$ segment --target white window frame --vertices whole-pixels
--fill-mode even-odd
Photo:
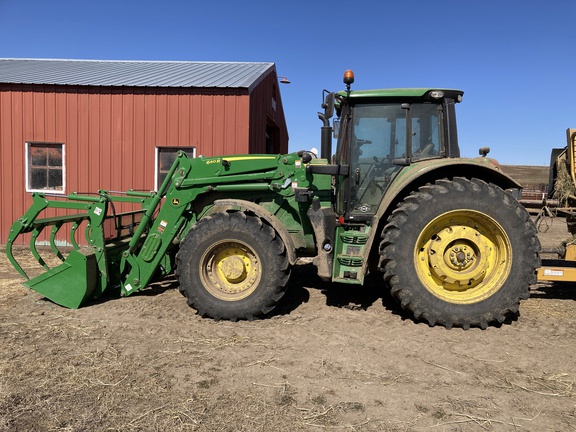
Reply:
[[[54,142],[27,141],[25,147],[25,176],[26,192],[33,192],[55,194],[66,194],[66,147],[64,143]],[[61,146],[62,152],[62,189],[33,189],[31,185],[30,158],[30,150],[33,145],[40,146],[42,145],[47,146]]]
[[[155,150],[155,170],[154,185],[156,192],[159,188],[161,184],[158,184],[159,178],[159,155],[162,150],[173,151],[184,151],[188,156],[193,158],[196,157],[196,147],[193,146],[187,147],[158,146]]]

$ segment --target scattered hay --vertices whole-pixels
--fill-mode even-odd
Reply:
[[[559,159],[557,165],[557,177],[554,184],[554,193],[553,197],[559,201],[560,206],[567,207],[569,206],[569,199],[576,195],[576,190],[575,186],[568,169],[568,163],[567,159]]]
[[[538,378],[530,377],[528,379],[529,383],[526,385],[521,385],[515,382],[510,382],[511,385],[519,388],[528,392],[535,393],[542,396],[559,397],[571,397],[575,395],[574,385],[575,383],[574,379],[570,374],[564,373],[558,373]]]

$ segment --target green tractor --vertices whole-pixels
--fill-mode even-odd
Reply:
[[[482,157],[461,159],[457,138],[455,105],[462,100],[463,91],[444,89],[389,89],[358,91],[349,89],[355,78],[349,70],[344,75],[346,90],[335,93],[324,91],[321,136],[321,158],[307,151],[283,155],[238,155],[190,158],[180,152],[158,192],[145,193],[132,191],[120,194],[102,190],[94,195],[71,194],[63,199],[35,192],[30,210],[13,224],[7,243],[7,256],[21,275],[28,277],[13,255],[12,247],[18,236],[29,234],[32,253],[47,270],[24,284],[60,305],[76,308],[108,291],[118,290],[123,297],[145,288],[155,277],[175,273],[186,300],[201,316],[235,321],[265,316],[272,311],[284,295],[291,272],[299,257],[311,257],[322,281],[361,286],[369,272],[382,272],[382,281],[405,310],[411,311],[415,319],[433,325],[485,328],[517,313],[520,300],[527,298],[538,267],[540,246],[533,223],[524,208],[505,190],[521,187],[499,169],[498,163],[481,151]],[[50,238],[51,249],[62,263],[50,267],[35,248],[38,237]],[[60,251],[58,237],[63,226],[69,227],[69,252]],[[48,208],[67,213],[60,216],[42,216]],[[129,204],[139,208],[121,213],[115,209]],[[337,135],[337,151],[332,155],[332,134]],[[83,227],[84,239],[77,239]]]

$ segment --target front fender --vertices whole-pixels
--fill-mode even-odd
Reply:
[[[278,234],[283,241],[286,248],[288,257],[290,264],[295,264],[297,257],[294,243],[285,225],[273,214],[263,207],[250,201],[239,199],[218,199],[214,201],[214,205],[204,216],[219,212],[231,210],[248,211],[265,220]]]

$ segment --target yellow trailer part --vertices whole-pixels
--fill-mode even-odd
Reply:
[[[537,281],[551,281],[572,282],[576,282],[576,261],[572,261],[557,259],[543,259],[541,267],[537,269]]]

